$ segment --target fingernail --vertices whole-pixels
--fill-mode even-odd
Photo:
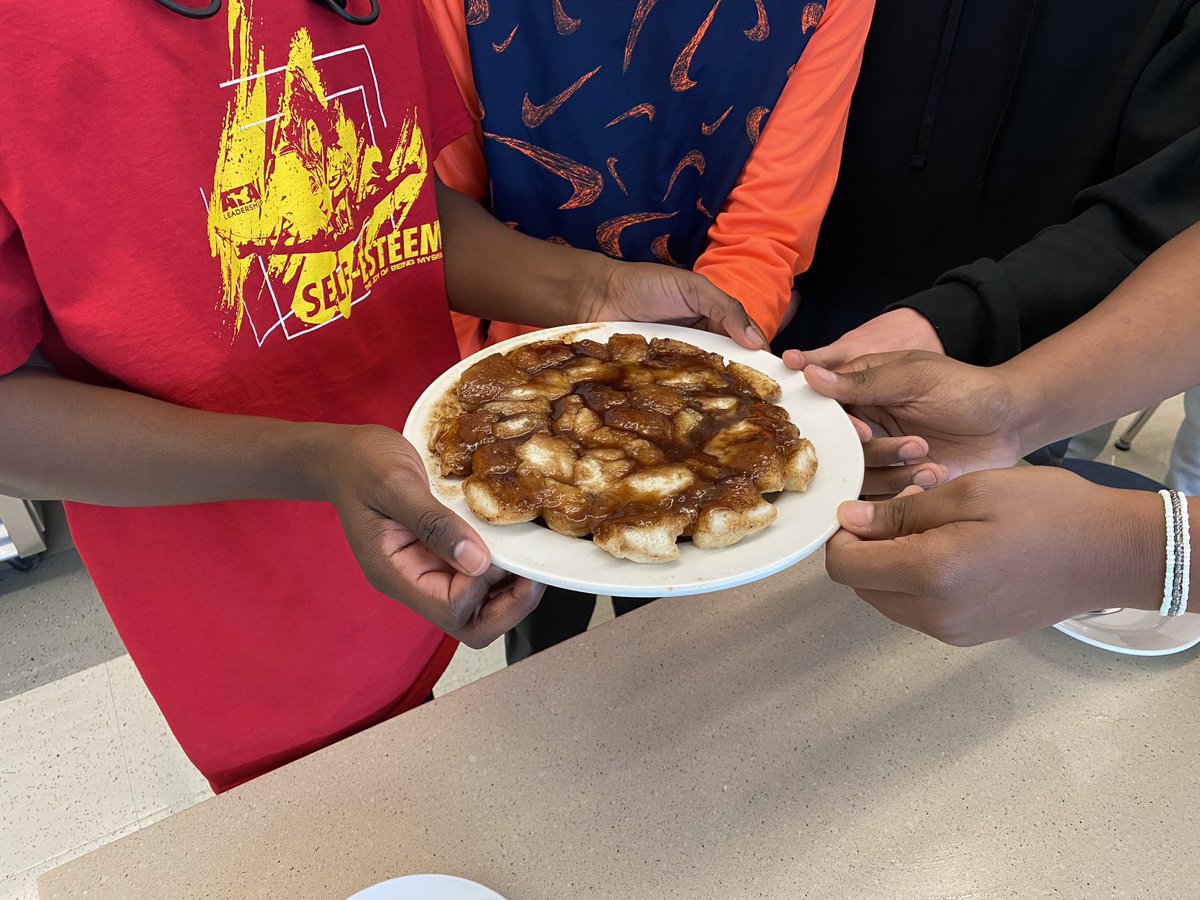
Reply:
[[[831,372],[819,366],[809,365],[805,370],[805,374],[812,380],[829,385],[833,385],[836,381],[836,376]]]
[[[463,573],[472,576],[478,576],[485,572],[489,564],[489,556],[485,550],[473,541],[462,539],[454,547],[452,555],[456,564]]]
[[[750,343],[760,346],[764,346],[766,342],[763,336],[753,325],[745,327],[745,334]]]
[[[842,517],[845,523],[854,527],[865,528],[871,526],[874,516],[874,504],[861,501],[849,501],[843,504],[841,511]]]
[[[930,470],[921,470],[914,475],[912,482],[916,485],[925,488],[931,488],[937,485],[938,481],[936,473]]]
[[[899,458],[909,460],[921,458],[925,452],[922,446],[915,442],[907,442],[900,447],[899,454]]]

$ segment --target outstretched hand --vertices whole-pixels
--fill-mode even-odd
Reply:
[[[717,288],[704,277],[690,271],[653,263],[615,262],[606,268],[602,283],[582,311],[582,321],[624,321],[657,322],[695,328],[728,336],[747,349],[765,349],[769,343],[762,331],[750,318],[740,303]]]
[[[802,369],[808,365],[816,365],[828,369],[836,369],[859,357],[874,354],[908,350],[923,350],[940,354],[945,352],[941,340],[930,322],[922,314],[911,308],[900,308],[885,312],[843,335],[831,344],[811,350],[790,351],[796,369]]]
[[[1017,420],[1015,401],[1002,375],[993,369],[972,366],[921,350],[863,356],[833,372],[811,364],[803,368],[806,379],[815,391],[840,402],[877,437],[921,436],[928,445],[928,457],[916,463],[938,465],[942,476],[949,479],[970,471],[1013,465],[1022,455],[1022,438]],[[783,359],[795,368],[799,360],[788,352]]]

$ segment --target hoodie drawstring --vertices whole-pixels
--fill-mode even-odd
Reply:
[[[993,131],[977,181],[976,187],[979,191],[985,187],[995,152],[1008,121],[1010,110],[1023,64],[1030,36],[1033,30],[1038,11],[1040,0],[1032,0],[1015,63],[1002,109]]]
[[[370,25],[378,18],[380,10],[378,0],[371,0],[371,9],[367,14],[360,16],[351,14],[347,9],[348,0],[314,0],[320,5],[325,6],[347,22],[357,25]],[[171,0],[156,0],[159,4],[178,15],[193,19],[204,19],[214,16],[221,9],[221,0],[213,0],[204,7],[190,7]]]
[[[933,75],[925,103],[917,145],[913,154],[910,158],[910,167],[919,170],[925,168],[926,156],[930,144],[951,57],[956,40],[964,4],[964,0],[952,0],[945,24]]]

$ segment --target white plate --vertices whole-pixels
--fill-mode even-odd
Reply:
[[[392,879],[367,888],[354,894],[349,900],[506,900],[501,895],[475,882],[453,876],[433,874],[419,874]]]
[[[748,351],[726,337],[676,326],[638,323],[603,323],[558,327],[504,341],[462,361],[431,384],[412,409],[403,433],[423,455],[435,495],[475,527],[492,551],[495,564],[511,572],[553,585],[582,592],[631,597],[698,594],[724,589],[761,579],[791,566],[819,548],[837,530],[836,509],[841,502],[859,496],[865,469],[859,437],[839,404],[812,391],[800,373],[788,369],[779,358],[765,351]],[[639,333],[647,337],[677,338],[755,368],[778,381],[784,391],[780,402],[804,436],[814,443],[819,462],[817,475],[806,493],[784,493],[775,501],[779,516],[771,526],[730,547],[704,550],[684,541],[678,561],[649,565],[616,559],[587,540],[562,536],[534,523],[496,527],[478,520],[465,503],[459,478],[442,479],[428,446],[433,414],[439,401],[454,388],[463,371],[483,357],[539,340],[587,338],[603,342],[613,333]]]
[[[1096,647],[1124,654],[1143,656],[1162,656],[1184,651],[1200,643],[1200,615],[1189,613],[1175,617],[1165,617],[1154,611],[1134,609],[1122,609],[1114,613],[1079,617],[1064,621],[1052,626],[1065,634]]]

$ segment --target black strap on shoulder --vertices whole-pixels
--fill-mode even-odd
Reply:
[[[348,0],[314,0],[319,4],[331,10],[344,20],[352,24],[365,26],[371,24],[378,18],[380,11],[378,0],[371,0],[371,9],[367,14],[360,16],[349,13],[347,9]],[[186,6],[173,0],[156,0],[160,5],[177,14],[192,19],[205,19],[213,16],[221,10],[221,0],[213,0],[203,7]]]
[[[370,25],[378,18],[380,10],[378,0],[371,0],[371,10],[365,15],[359,16],[349,13],[347,9],[348,0],[314,0],[319,4],[330,9],[347,22],[357,25]]]
[[[204,19],[214,16],[221,9],[221,0],[212,0],[206,7],[194,7],[186,6],[170,0],[156,0],[159,4],[171,11],[188,18],[197,19]]]

